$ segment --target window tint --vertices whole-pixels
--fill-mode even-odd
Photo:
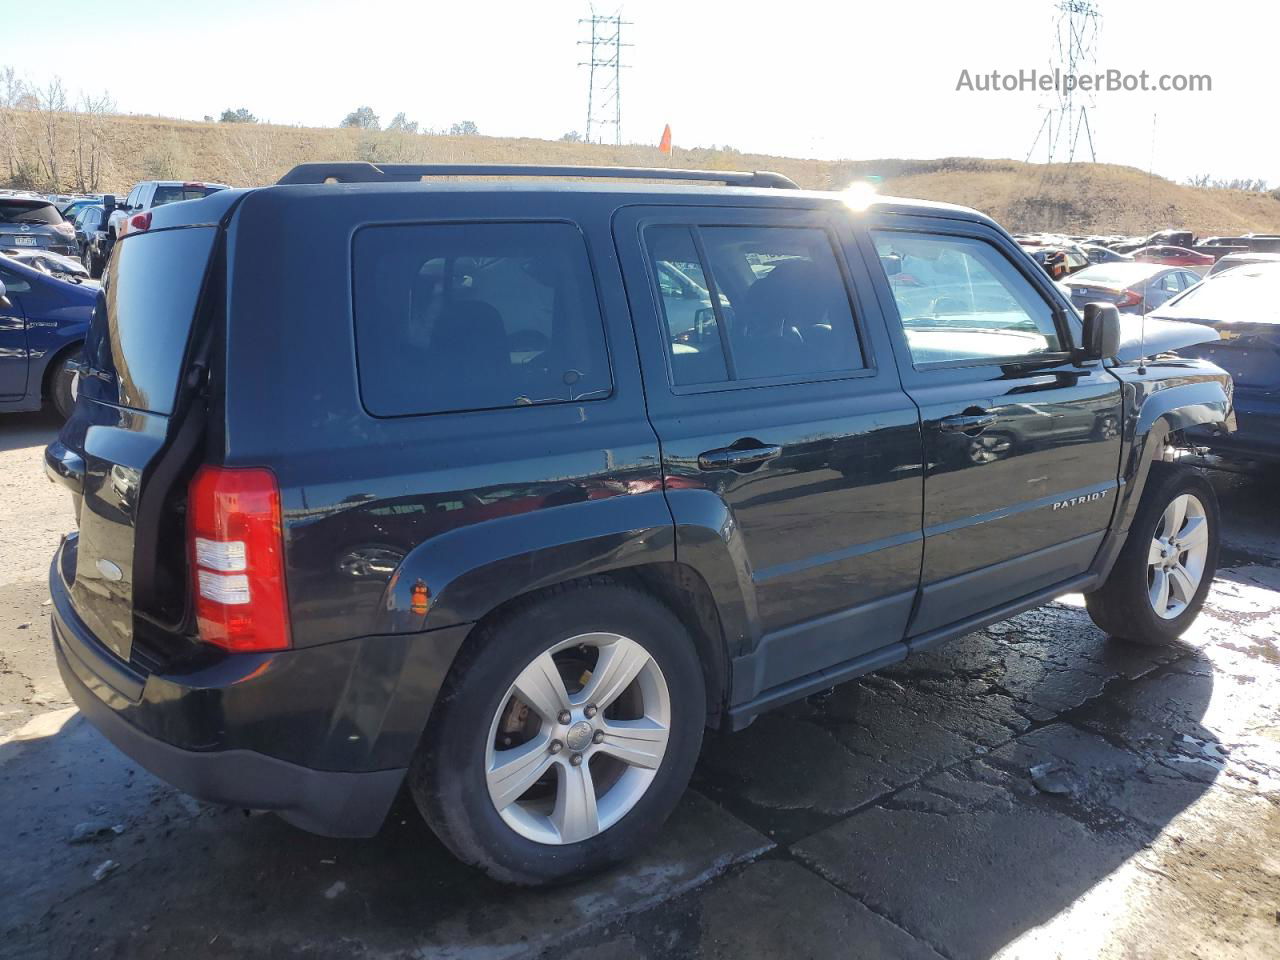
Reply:
[[[176,391],[206,269],[218,232],[214,226],[131,234],[115,245],[85,344],[86,360],[96,369],[112,376],[106,380],[95,377],[83,379],[81,389],[96,400],[168,415],[172,412]]]
[[[944,361],[1002,359],[1062,350],[1051,307],[1034,288],[993,246],[973,238],[875,230],[872,235],[881,260],[895,265],[887,274],[915,364]]]
[[[574,226],[561,223],[384,226],[365,228],[356,235],[353,251],[356,337],[362,396],[367,409],[378,417],[600,399],[609,395],[612,387],[601,316],[583,238]]]
[[[23,199],[7,200],[0,197],[0,223],[56,224],[62,222],[63,218],[52,203]]]
[[[679,385],[815,376],[859,369],[863,364],[847,292],[829,235],[824,229],[803,227],[690,227],[664,226],[647,229],[646,239],[661,297],[673,382]]]
[[[203,198],[221,189],[216,187],[181,185],[157,185],[151,206],[156,207],[178,201]]]

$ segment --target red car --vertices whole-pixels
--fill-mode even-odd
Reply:
[[[1187,248],[1165,245],[1151,245],[1139,249],[1133,252],[1132,257],[1138,261],[1173,266],[1210,266],[1216,261],[1213,256],[1196,252]]]

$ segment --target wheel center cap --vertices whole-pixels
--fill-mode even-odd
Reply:
[[[592,741],[594,731],[592,726],[587,720],[581,720],[570,726],[565,736],[565,742],[571,751],[579,752],[586,748]]]

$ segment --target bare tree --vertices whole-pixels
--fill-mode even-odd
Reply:
[[[73,115],[75,146],[74,152],[76,189],[81,192],[98,192],[105,178],[105,170],[111,163],[106,134],[106,117],[116,111],[115,101],[108,93],[104,92],[98,96],[82,93]]]
[[[29,87],[16,73],[13,67],[0,67],[0,152],[3,152],[9,183],[15,186],[34,187],[36,173],[29,159],[29,152],[24,149],[27,127],[26,118],[22,115],[32,108]]]
[[[62,183],[61,178],[59,137],[63,114],[67,112],[68,103],[65,91],[60,77],[55,76],[45,87],[36,91],[36,97],[41,120],[40,124],[41,136],[41,159],[46,169],[48,186],[55,192],[61,189]]]

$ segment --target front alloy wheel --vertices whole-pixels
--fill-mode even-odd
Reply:
[[[629,813],[650,786],[665,754],[671,719],[670,690],[656,662],[638,642],[614,633],[589,633],[564,640],[533,660],[514,681],[492,721],[486,758],[486,778],[491,801],[508,826],[522,836],[545,845],[575,843],[598,835]]]
[[[1184,493],[1175,497],[1164,510],[1151,542],[1148,554],[1148,593],[1154,612],[1163,619],[1174,619],[1183,613],[1193,601],[1203,577],[1209,548],[1208,524],[1204,504],[1192,493]]]
[[[1202,474],[1185,466],[1154,464],[1125,542],[1105,582],[1085,599],[1092,620],[1111,637],[1143,644],[1161,645],[1173,642],[1188,628],[1201,608],[1216,570],[1219,538],[1219,512],[1214,488]]]

